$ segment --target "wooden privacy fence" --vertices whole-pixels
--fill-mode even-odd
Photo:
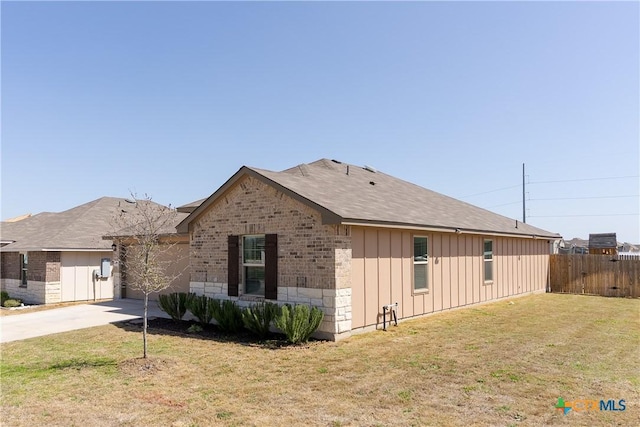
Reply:
[[[566,255],[550,255],[550,291],[556,293],[588,294],[617,297],[640,297],[640,258],[610,255],[584,255],[574,254]]]

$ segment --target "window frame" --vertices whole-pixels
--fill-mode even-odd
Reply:
[[[486,238],[483,241],[483,282],[486,284],[490,284],[494,282],[494,243],[493,245],[494,240]],[[487,279],[487,267],[490,266],[490,277],[491,278]],[[489,242],[491,246],[490,251],[486,251],[486,246]],[[487,254],[489,256],[487,259]]]
[[[21,251],[20,256],[20,282],[19,287],[27,287],[28,283],[28,253],[26,252],[22,253]]]
[[[429,270],[429,236],[425,235],[412,235],[412,242],[413,243],[412,250],[412,293],[417,294],[427,293],[430,291]],[[424,239],[426,248],[426,259],[422,260],[416,260],[415,247],[416,243],[416,239]],[[416,288],[416,265],[425,266],[425,288]]]
[[[266,234],[249,234],[241,236],[241,255],[242,277],[242,282],[244,290],[243,294],[248,295],[265,297],[266,293],[266,285],[265,281],[266,271]],[[249,263],[245,258],[246,254],[245,250],[246,246],[246,238],[262,238],[263,244],[261,249],[260,246],[256,246],[260,252],[260,262],[254,262],[257,260],[249,260]],[[255,268],[262,269],[262,285],[258,292],[248,292],[247,288],[248,270],[250,268]]]

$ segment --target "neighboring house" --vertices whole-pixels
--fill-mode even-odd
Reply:
[[[382,327],[383,305],[398,303],[397,318],[407,318],[530,292],[544,291],[547,284],[551,241],[559,239],[559,235],[496,214],[374,170],[323,159],[279,172],[243,167],[192,212],[176,229],[190,236],[191,291],[217,298],[237,300],[242,306],[267,299],[283,303],[305,303],[320,307],[326,315],[316,336],[333,339],[349,336],[352,332]]]
[[[557,253],[564,254],[588,254],[589,241],[587,240],[576,238],[574,238],[570,240],[563,240],[559,249]]]
[[[640,253],[640,245],[636,245],[626,242],[622,242],[624,243],[618,243],[618,252],[621,253]]]
[[[616,255],[618,251],[618,244],[617,240],[616,233],[602,233],[598,234],[589,234],[589,254],[612,255]]]
[[[119,206],[126,204],[125,199],[104,197],[59,213],[44,212],[15,222],[2,222],[0,226],[1,241],[12,241],[0,248],[1,266],[1,285],[12,297],[19,298],[28,303],[42,304],[100,299],[112,299],[117,295],[110,270],[113,251],[110,242],[102,241],[101,236],[108,230],[115,211]]]

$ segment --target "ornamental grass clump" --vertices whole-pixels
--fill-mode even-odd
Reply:
[[[213,317],[213,312],[215,304],[215,300],[205,295],[200,295],[200,296],[191,293],[187,299],[186,306],[189,311],[195,316],[202,325],[206,325],[210,323]]]
[[[261,339],[267,337],[270,331],[270,327],[273,320],[278,313],[278,305],[270,302],[264,302],[256,304],[249,307],[245,307],[242,311],[242,320],[245,327],[246,328]]]
[[[4,291],[0,291],[0,305],[4,305],[4,302],[9,299],[10,299],[8,292]]]
[[[220,300],[212,300],[212,311],[213,317],[222,331],[232,333],[236,333],[242,330],[243,326],[243,322],[241,309],[234,301],[228,300],[218,301]]]
[[[306,305],[297,305],[293,306],[286,304],[280,307],[278,315],[274,318],[274,325],[284,333],[289,342],[296,344],[307,342],[311,336],[318,328],[323,318],[324,313],[319,308]]]
[[[158,301],[159,307],[175,321],[181,321],[187,310],[187,302],[191,295],[183,292],[175,293],[163,294],[159,295]]]

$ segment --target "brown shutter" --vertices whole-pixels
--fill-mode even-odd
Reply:
[[[278,259],[277,238],[277,234],[267,234],[265,237],[265,299],[277,300],[278,267]]]
[[[228,296],[238,296],[239,292],[239,236],[235,235],[230,235],[228,238]]]

